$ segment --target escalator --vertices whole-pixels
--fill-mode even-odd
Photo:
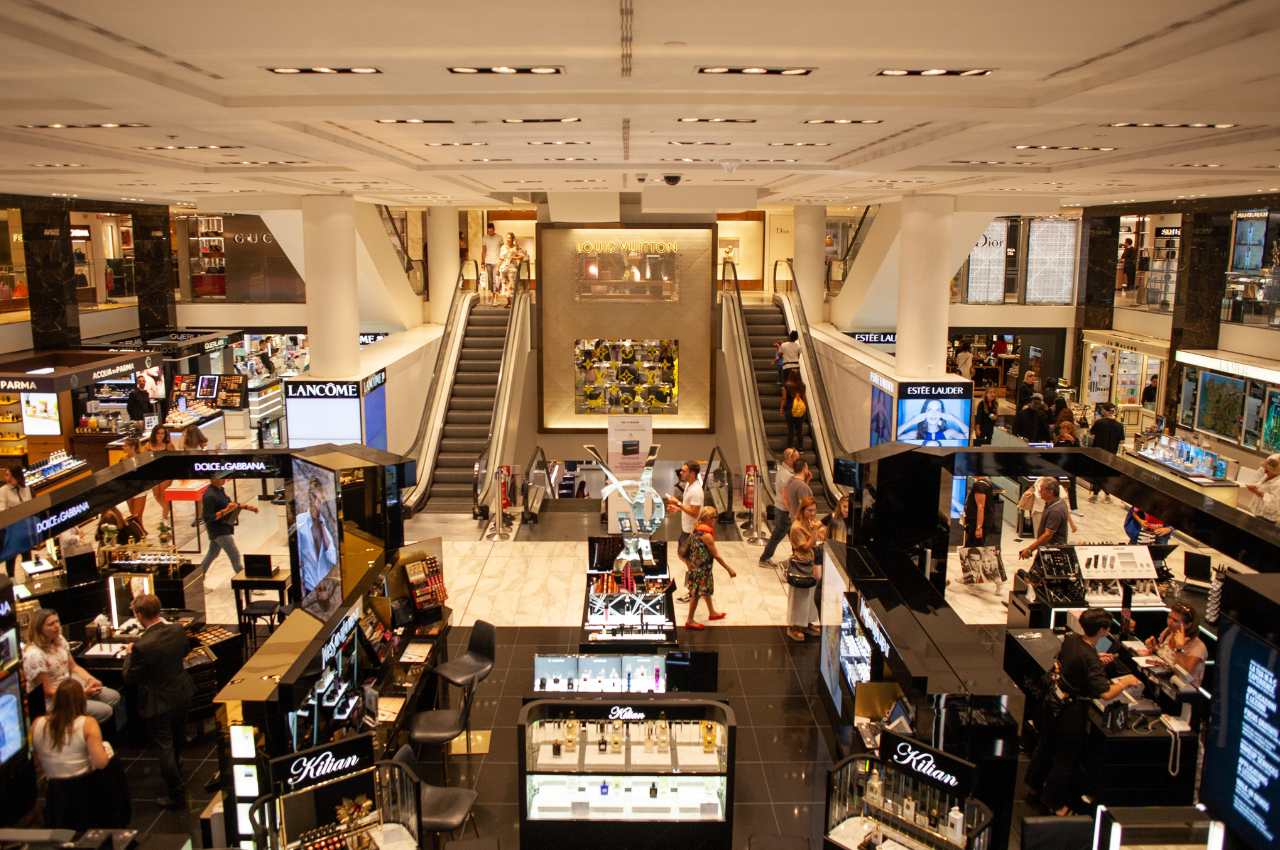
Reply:
[[[787,430],[784,416],[781,412],[781,389],[778,384],[778,371],[773,362],[776,351],[774,344],[786,340],[790,329],[780,303],[772,302],[767,304],[743,306],[744,320],[750,346],[752,364],[767,444],[775,459],[780,460],[787,443]],[[818,459],[810,434],[805,434],[803,457],[810,465],[815,465]]]

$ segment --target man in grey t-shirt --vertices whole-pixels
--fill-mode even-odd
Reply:
[[[1019,553],[1020,559],[1028,559],[1039,547],[1047,545],[1057,547],[1068,545],[1068,536],[1071,519],[1067,503],[1060,498],[1058,481],[1046,477],[1038,480],[1036,486],[1046,506],[1042,514],[1037,539]]]
[[[762,554],[758,566],[765,568],[775,568],[771,559],[779,543],[789,534],[790,525],[791,503],[787,502],[788,496],[787,486],[795,475],[793,465],[797,463],[799,455],[795,449],[788,448],[784,450],[782,459],[778,465],[775,487],[775,502],[773,506],[773,526],[771,536]]]
[[[798,516],[799,505],[802,499],[812,496],[812,491],[808,483],[812,478],[812,473],[804,460],[798,458],[795,462],[795,474],[786,486],[787,499],[790,510],[790,519],[793,524]]]

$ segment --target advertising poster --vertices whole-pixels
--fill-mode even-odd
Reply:
[[[1260,449],[1269,454],[1280,452],[1280,389],[1270,389],[1264,408]]]
[[[575,374],[575,413],[580,414],[631,414],[644,413],[658,415],[678,413],[678,340],[670,339],[580,339],[575,342],[576,357]]]
[[[293,536],[296,541],[298,573],[301,583],[303,608],[326,621],[342,601],[343,594],[339,563],[339,528],[336,498],[337,473],[298,458],[293,458],[295,527]]]
[[[61,426],[59,414],[58,397],[56,393],[21,393],[21,403],[24,433],[28,436],[61,435]]]
[[[871,391],[870,443],[872,447],[894,440],[893,431],[894,415],[891,395],[878,387],[872,386]]]
[[[607,432],[607,458],[610,468],[620,480],[638,479],[644,470],[653,437],[651,416],[609,416]],[[625,499],[618,492],[609,495],[608,515],[608,530],[610,534],[622,533],[618,515],[630,511]]]
[[[966,382],[912,383],[900,382],[898,386],[897,435],[897,441],[926,446],[965,447],[969,445],[973,384]]]
[[[1098,404],[1110,401],[1113,364],[1115,350],[1107,346],[1095,346],[1091,352],[1089,361],[1088,382],[1086,401],[1091,404]]]
[[[1196,427],[1232,441],[1239,441],[1245,391],[1245,380],[1205,371],[1201,371],[1197,399]]]

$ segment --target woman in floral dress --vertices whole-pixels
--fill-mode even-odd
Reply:
[[[719,620],[727,616],[726,612],[716,613],[713,603],[714,583],[712,571],[714,562],[718,561],[728,572],[731,578],[736,577],[736,573],[717,552],[714,537],[714,527],[717,517],[715,506],[704,506],[699,514],[698,523],[690,539],[689,556],[689,566],[686,578],[686,585],[691,597],[688,617],[685,627],[692,629],[706,629],[705,625],[693,620],[700,599],[705,599],[709,613],[708,620]]]

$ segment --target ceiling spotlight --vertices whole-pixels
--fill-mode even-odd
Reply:
[[[700,73],[709,74],[721,74],[728,73],[730,69],[726,67],[710,67],[700,69]]]
[[[44,168],[53,168],[76,167],[85,167],[81,164],[75,163],[53,163],[51,164],[32,164],[31,167]]]
[[[809,69],[795,68],[781,70],[781,74],[787,76],[792,76],[805,75],[809,73]]]
[[[502,74],[513,74],[517,73],[515,68],[507,66],[495,66],[490,69],[493,73]]]
[[[273,73],[282,74],[297,74],[301,72],[300,69],[294,68],[275,68],[271,69]]]
[[[800,76],[808,75],[817,69],[809,68],[771,68],[756,66],[735,67],[721,66],[698,67],[697,72],[703,74],[736,74],[759,75]]]
[[[428,146],[487,146],[487,143],[479,142],[430,142],[425,144]]]
[[[475,74],[479,72],[477,68],[458,67],[454,67],[449,69],[451,73],[462,74]]]
[[[315,73],[330,74],[337,72],[333,69],[323,67],[316,67],[309,70]]]
[[[747,74],[763,74],[767,73],[767,69],[756,67],[746,68],[742,69],[742,73]]]
[[[877,124],[882,123],[882,119],[809,119],[802,123],[809,124],[835,124],[839,125],[852,124]]]
[[[946,69],[931,69],[920,72],[922,76],[937,76],[946,74]]]
[[[752,123],[756,123],[758,119],[732,118],[682,118],[677,120],[681,123],[742,123],[747,124]]]
[[[372,74],[379,73],[379,70],[375,68],[353,68],[349,71],[354,74]]]
[[[936,69],[906,70],[901,69],[883,70],[876,72],[876,76],[892,76],[896,77],[907,76],[950,76],[963,77],[986,76],[992,73],[991,69]]]
[[[382,73],[381,69],[368,67],[356,68],[336,68],[319,66],[306,68],[298,67],[276,68],[266,68],[270,72],[278,74],[378,74]]]
[[[884,70],[878,73],[883,76],[906,76],[909,72],[905,70]]]
[[[830,143],[826,142],[777,142],[773,143],[769,143],[768,146],[830,146]]]
[[[596,158],[580,157],[564,157],[560,158],[547,158],[543,161],[562,162],[575,162],[596,161]]]
[[[480,158],[482,159],[462,160],[458,161],[483,162],[511,162],[512,160],[508,158]]]
[[[558,69],[553,67],[535,67],[529,69],[530,73],[542,75],[553,74],[558,73]]]

